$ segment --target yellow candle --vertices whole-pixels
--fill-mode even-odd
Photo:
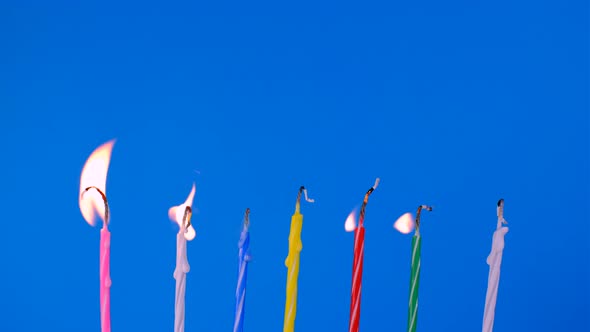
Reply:
[[[292,217],[289,239],[289,252],[285,262],[285,264],[288,270],[286,288],[286,297],[284,323],[283,332],[294,332],[294,326],[296,314],[297,300],[297,285],[300,261],[300,253],[302,249],[301,232],[302,230],[303,216],[300,212],[300,200],[302,191],[305,195],[305,199],[309,202],[314,202],[307,197],[307,193],[304,187],[302,186],[299,191],[296,204],[295,211]]]

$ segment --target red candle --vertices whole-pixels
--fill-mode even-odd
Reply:
[[[349,332],[359,332],[361,290],[364,252],[364,238],[365,232],[364,223],[365,209],[369,196],[377,186],[380,180],[377,178],[374,186],[369,189],[366,194],[360,211],[358,227],[355,228],[354,251],[354,256],[352,278],[351,303],[350,311]],[[354,220],[352,226],[350,223],[352,219],[348,219],[344,227],[349,231],[354,227]]]
[[[357,332],[359,329],[360,311],[361,289],[363,265],[364,249],[364,239],[365,229],[363,225],[363,214],[361,214],[359,218],[359,227],[357,227],[355,231],[354,252],[354,256],[352,280],[351,302],[350,313],[349,332]]]

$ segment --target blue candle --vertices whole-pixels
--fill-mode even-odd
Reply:
[[[249,248],[249,242],[250,238],[249,233],[249,209],[246,210],[243,227],[238,245],[239,249],[238,258],[238,278],[236,292],[236,308],[234,326],[233,332],[243,332],[243,326],[245,310],[246,280],[247,282],[247,266],[250,259]]]

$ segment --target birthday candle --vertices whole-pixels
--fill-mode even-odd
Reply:
[[[186,275],[190,270],[190,266],[187,257],[187,240],[192,240],[197,235],[191,223],[192,209],[191,208],[195,192],[195,185],[193,184],[191,191],[184,204],[170,208],[169,213],[169,218],[177,222],[179,226],[179,230],[177,234],[177,245],[176,266],[174,272],[174,279],[176,280],[175,303],[175,311],[174,332],[183,332],[185,325],[185,304],[186,282]]]
[[[308,199],[306,189],[301,185],[297,198],[295,212],[292,217],[289,239],[289,252],[284,264],[288,268],[286,288],[286,297],[284,323],[283,332],[293,332],[296,314],[297,300],[297,283],[299,271],[300,257],[300,253],[302,249],[301,233],[303,220],[303,216],[300,212],[300,201],[302,192],[304,193],[306,201],[313,202],[313,199]]]
[[[495,313],[495,309],[497,298],[499,283],[501,265],[504,246],[504,236],[509,231],[508,227],[503,227],[502,225],[507,223],[503,216],[503,211],[504,199],[499,199],[497,206],[497,228],[493,235],[492,249],[487,259],[487,263],[490,267],[489,270],[488,282],[482,330],[484,332],[492,332],[493,328]]]
[[[360,210],[358,226],[354,230],[355,234],[354,243],[354,253],[352,279],[351,301],[349,327],[349,332],[359,332],[360,314],[361,290],[364,253],[364,238],[365,232],[364,223],[365,211],[369,196],[379,184],[379,178],[377,178],[373,187],[368,190],[365,196]],[[351,225],[347,222],[345,226],[348,231],[352,230]]]
[[[239,250],[238,253],[238,279],[236,291],[236,306],[234,326],[233,332],[242,332],[243,328],[245,311],[245,298],[246,292],[247,270],[248,263],[250,259],[249,248],[250,237],[249,232],[249,214],[250,210],[246,208],[243,227],[238,245]]]
[[[101,321],[102,331],[107,332],[111,332],[110,303],[110,289],[111,285],[110,270],[110,244],[111,234],[108,229],[106,221],[101,229],[100,248],[100,288],[101,310]],[[106,196],[105,198],[105,205],[106,203]]]
[[[420,217],[422,209],[426,209],[428,211],[432,211],[432,207],[425,205],[418,206],[415,223],[415,232],[412,241],[411,271],[410,282],[409,308],[408,315],[408,332],[415,332],[416,330],[418,303],[418,295],[421,261],[421,246],[420,223]]]
[[[99,267],[100,281],[100,306],[101,328],[102,332],[111,332],[110,305],[110,289],[111,285],[110,270],[110,241],[111,235],[108,229],[109,217],[109,210],[108,201],[106,195],[106,178],[114,141],[109,141],[98,148],[91,154],[83,168],[81,176],[80,185],[79,207],[85,220],[91,225],[95,225],[95,216],[98,214],[103,220],[103,226],[100,232]]]

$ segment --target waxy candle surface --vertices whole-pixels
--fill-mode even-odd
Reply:
[[[108,229],[106,222],[101,230],[100,241],[100,295],[101,317],[101,328],[102,332],[111,332],[110,302],[110,289],[111,285],[110,270],[110,248],[111,234]]]
[[[190,270],[190,266],[187,257],[187,241],[184,235],[185,231],[185,227],[182,227],[177,234],[177,244],[176,267],[174,273],[174,277],[176,281],[175,304],[175,313],[174,332],[183,332],[185,324],[185,304],[186,282],[186,275]]]
[[[352,278],[350,313],[349,322],[349,332],[358,332],[360,323],[361,295],[362,277],[363,269],[365,233],[364,222],[366,207],[370,195],[378,185],[380,180],[377,178],[374,185],[366,193],[360,210],[359,217],[358,227],[355,228],[354,249],[354,254]],[[351,227],[345,223],[345,229]]]
[[[236,290],[236,308],[233,332],[242,332],[244,328],[245,303],[246,289],[247,275],[248,261],[250,260],[249,247],[250,238],[248,226],[249,225],[245,224],[240,236],[240,239],[238,245],[239,250],[238,253],[238,278]]]
[[[418,301],[418,295],[420,275],[421,253],[421,237],[419,234],[415,234],[412,239],[412,254],[411,265],[410,288],[409,302],[408,321],[408,332],[415,332],[417,323]]]
[[[494,231],[491,251],[487,259],[487,263],[489,266],[488,286],[486,294],[486,298],[482,331],[485,332],[492,332],[495,318],[495,310],[497,299],[501,267],[504,245],[504,236],[509,231],[508,227],[503,227],[502,225],[505,221],[502,214],[503,207],[501,204],[498,208],[498,218],[496,231]]]
[[[350,315],[349,328],[349,332],[358,332],[359,328],[360,318],[361,290],[364,255],[364,249],[365,229],[361,222],[359,222],[359,226],[355,229],[354,252],[351,299]]]
[[[300,213],[298,201],[296,208],[296,210],[292,217],[289,239],[289,251],[288,256],[285,261],[286,268],[288,268],[286,290],[286,300],[283,332],[293,332],[296,314],[297,302],[297,286],[300,262],[300,253],[302,249],[301,232],[302,231],[303,215]]]

